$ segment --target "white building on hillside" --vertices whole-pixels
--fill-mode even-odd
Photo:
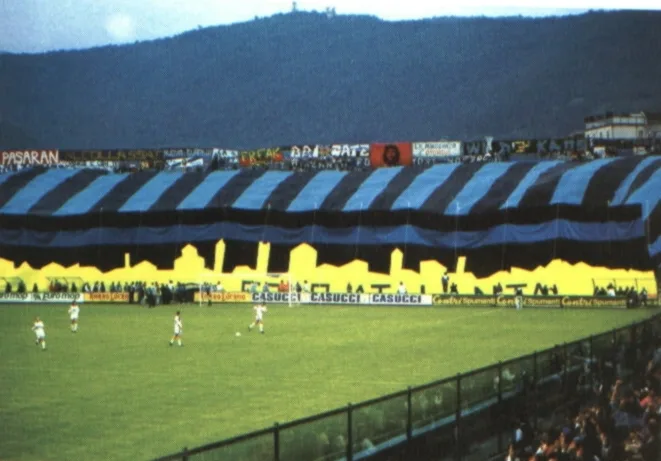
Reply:
[[[653,138],[661,138],[661,113],[644,112],[627,114],[619,114],[608,112],[604,115],[592,116],[584,118],[585,126],[585,137],[596,139],[630,139]]]

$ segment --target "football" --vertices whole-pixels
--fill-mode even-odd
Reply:
[[[240,337],[241,335],[241,333],[240,332],[236,332],[235,335],[236,337]]]

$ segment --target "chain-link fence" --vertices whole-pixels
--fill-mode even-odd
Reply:
[[[651,331],[661,332],[661,316],[657,315],[640,323],[562,345],[436,382],[340,409],[223,441],[160,458],[156,461],[350,461],[370,458],[385,451],[407,447],[433,433],[433,450],[444,459],[465,460],[472,446],[490,441],[491,455],[501,453],[505,448],[510,423],[523,416],[535,424],[560,408],[578,404],[586,391],[598,381],[606,370],[619,367],[631,345],[639,345]],[[618,375],[628,370],[616,369]]]

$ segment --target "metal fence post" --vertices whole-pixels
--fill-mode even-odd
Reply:
[[[589,338],[589,349],[590,347],[589,360],[590,388],[594,390],[595,382],[595,374],[596,372],[595,361],[594,344],[593,337],[592,334]]]
[[[539,380],[538,359],[538,355],[537,351],[534,351],[533,356],[533,375],[532,379],[533,389],[533,426],[536,431],[538,427],[539,409],[538,400],[539,396],[538,392],[539,388],[538,382]]]
[[[617,380],[618,373],[617,358],[618,344],[617,337],[617,333],[616,329],[613,329],[612,334],[612,346],[610,350],[609,358],[612,364],[613,372]]]
[[[564,341],[562,349],[563,353],[563,372],[564,378],[563,380],[565,388],[565,392],[567,395],[568,391],[569,379],[568,373],[569,374],[568,366],[569,358],[567,343],[565,342]]]
[[[462,375],[457,373],[456,384],[456,402],[455,425],[455,445],[455,459],[458,461],[462,461],[461,434],[461,379]]]
[[[412,389],[409,385],[407,396],[407,441],[410,441],[412,438]]]
[[[347,461],[353,461],[353,444],[352,413],[352,404],[348,402],[347,409],[347,436],[346,457]]]
[[[502,361],[499,361],[497,370],[498,374],[497,399],[498,415],[498,419],[496,422],[496,430],[498,431],[497,442],[497,448],[499,453],[503,452],[502,428],[499,421],[502,417],[502,401]]]
[[[276,423],[275,421],[273,430],[274,442],[274,461],[279,461],[280,459],[280,451],[279,430],[279,425],[277,421]]]

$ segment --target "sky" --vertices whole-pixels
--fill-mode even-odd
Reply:
[[[0,51],[19,53],[36,53],[64,49],[81,49],[110,44],[121,44],[170,36],[200,27],[223,25],[252,20],[256,16],[263,17],[292,10],[292,0],[0,0]],[[297,0],[298,10],[321,11],[334,6],[337,14],[369,14],[388,20],[418,19],[439,16],[509,16],[513,15],[534,16],[558,16],[583,13],[591,9],[606,10],[623,8],[632,9],[659,9],[654,0],[581,0],[537,0],[534,8],[530,8],[531,0],[462,0],[458,2],[434,0]]]

